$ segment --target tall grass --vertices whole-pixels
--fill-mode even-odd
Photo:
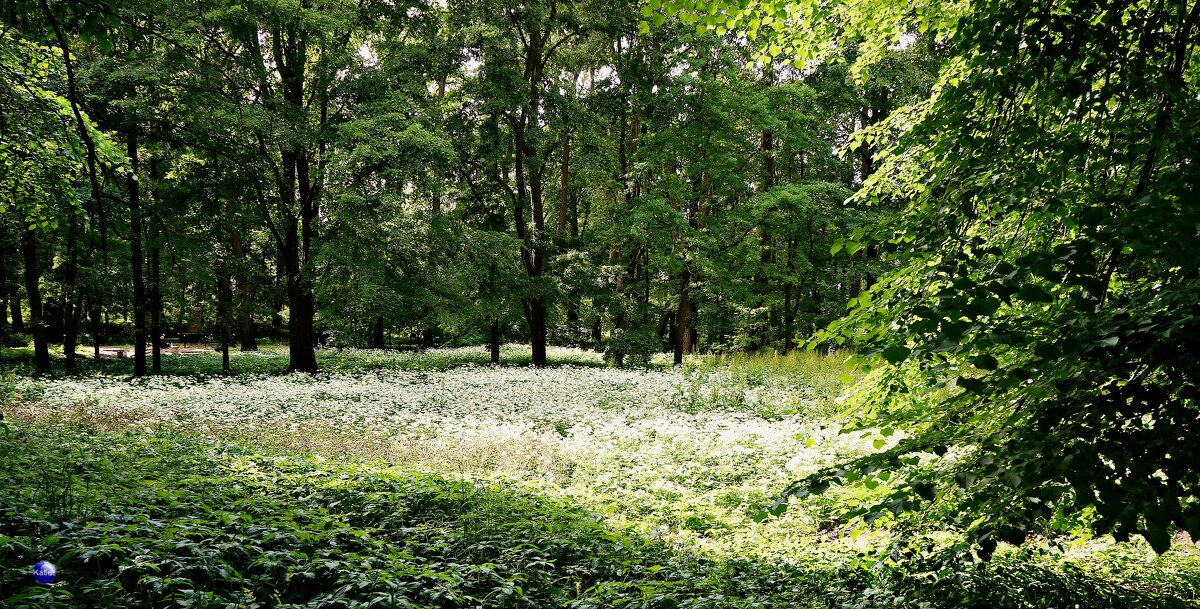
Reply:
[[[784,383],[811,387],[819,398],[830,399],[841,394],[858,376],[846,362],[848,355],[841,353],[829,354],[799,349],[783,355],[777,352],[737,353],[726,355],[702,355],[688,359],[685,364],[685,371],[703,374],[709,374],[728,371],[733,377],[750,386],[759,386]]]

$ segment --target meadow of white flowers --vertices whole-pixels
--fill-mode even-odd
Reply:
[[[868,449],[873,439],[841,434],[821,413],[829,411],[829,401],[791,379],[760,379],[752,382],[722,369],[703,371],[670,369],[628,370],[575,364],[542,369],[471,364],[442,370],[419,371],[398,367],[356,372],[277,376],[102,378],[39,380],[41,400],[20,405],[24,416],[59,419],[73,417],[128,426],[239,436],[282,448],[310,450],[331,459],[350,454],[453,475],[492,476],[580,501],[611,519],[681,543],[743,553],[790,544],[802,547],[827,515],[816,507],[792,509],[785,518],[757,526],[748,516],[768,504],[787,483],[849,452]],[[554,355],[586,365],[597,354],[565,351]]]

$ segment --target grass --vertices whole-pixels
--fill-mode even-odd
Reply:
[[[843,455],[871,449],[873,436],[839,433],[837,395],[846,391],[842,358],[808,353],[690,359],[684,369],[617,370],[601,366],[598,354],[568,349],[551,352],[564,367],[480,366],[485,350],[453,349],[406,354],[350,351],[321,353],[331,373],[279,376],[274,366],[287,360],[279,351],[236,356],[241,367],[263,358],[273,367],[231,376],[205,375],[207,353],[187,362],[194,372],[134,381],[110,360],[75,377],[0,375],[0,411],[9,417],[0,435],[0,605],[22,606],[351,607],[864,607],[928,608],[1197,607],[1200,556],[1184,547],[1157,558],[1143,545],[1065,536],[1001,550],[994,561],[941,577],[947,556],[936,551],[874,562],[893,539],[947,536],[933,528],[881,528],[854,536],[838,515],[846,505],[871,499],[862,489],[841,489],[799,504],[759,525],[751,517],[788,481]],[[63,579],[53,587],[34,586],[28,570],[42,557],[58,564]],[[506,357],[517,362],[528,348],[505,346]]]
[[[355,372],[392,369],[417,370],[446,370],[465,365],[490,365],[490,354],[484,346],[410,351],[351,349],[317,349],[318,368],[326,372]],[[284,374],[288,368],[287,344],[260,342],[259,350],[250,352],[230,351],[231,373],[237,375]],[[68,375],[61,353],[52,353],[52,376],[132,376],[133,358],[94,359],[90,350],[79,349],[75,375]],[[222,356],[217,350],[200,353],[174,355],[166,352],[162,354],[162,375],[185,377],[222,374]],[[575,349],[549,348],[548,353],[549,364],[595,367],[606,367],[602,354]],[[6,368],[19,375],[31,375],[33,370],[33,349],[26,347],[3,349],[3,360]],[[501,366],[526,366],[531,364],[531,349],[526,345],[502,345]],[[660,363],[667,361],[667,356],[658,358]]]
[[[815,606],[829,575],[788,569],[783,579],[775,566],[700,558],[610,526],[583,509],[506,485],[448,478],[353,460],[336,461],[267,452],[235,444],[179,435],[102,432],[64,426],[16,426],[1,443],[0,475],[11,483],[0,490],[0,597],[15,606],[204,607],[296,606],[329,607],[703,607]],[[45,557],[56,561],[61,581],[53,587],[34,585],[25,568]]]
[[[761,385],[784,382],[809,387],[823,399],[834,399],[845,389],[847,376],[853,378],[854,374],[845,362],[846,356],[838,353],[827,354],[809,350],[795,350],[785,354],[774,352],[753,354],[741,353],[693,357],[686,361],[687,370],[710,374],[727,372],[749,385]]]

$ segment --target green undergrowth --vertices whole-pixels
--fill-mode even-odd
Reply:
[[[265,453],[241,446],[179,435],[96,432],[58,426],[10,426],[0,442],[0,602],[16,607],[612,607],[818,607],[831,574],[791,567],[700,558],[607,526],[590,512],[506,485],[441,477],[359,462]],[[60,580],[52,586],[37,585],[30,576],[33,563],[44,558],[57,564]]]
[[[952,577],[938,576],[936,555],[874,569],[849,568],[832,554],[822,561],[759,561],[696,555],[615,527],[588,510],[530,490],[515,481],[460,479],[350,459],[298,455],[180,434],[96,431],[81,426],[7,424],[0,435],[0,607],[503,607],[599,609],[609,607],[648,609],[773,607],[882,608],[1194,608],[1185,596],[1200,581],[1159,563],[1121,562],[1131,572],[1096,574],[1097,565],[1082,566],[1045,552],[1009,549],[988,564],[972,567]],[[57,564],[60,580],[50,587],[33,583],[31,565],[44,558]]]
[[[317,349],[318,368],[324,372],[357,372],[392,369],[436,371],[471,365],[490,365],[490,353],[485,346],[463,347],[419,350]],[[285,344],[266,343],[258,351],[242,352],[235,349],[230,350],[231,373],[236,375],[249,374],[282,374],[287,372],[289,357]],[[172,376],[222,375],[222,357],[219,351],[210,349],[201,352],[182,354],[162,353],[162,374]],[[91,351],[81,348],[78,353],[76,376],[131,376],[133,372],[133,358],[111,358],[93,359]],[[565,365],[591,367],[609,366],[600,353],[577,349],[551,347],[548,352],[548,365]],[[32,348],[9,349],[3,351],[3,367],[23,376],[34,373]],[[531,351],[528,345],[504,344],[501,351],[501,366],[528,366],[531,362]],[[60,353],[52,353],[52,375],[57,376],[67,375],[65,362]],[[667,360],[664,354],[656,366]]]
[[[775,352],[741,353],[695,356],[686,361],[685,370],[700,374],[725,373],[749,386],[759,386],[777,383],[788,383],[810,387],[816,395],[826,398],[837,397],[845,388],[846,381],[853,377],[853,368],[847,364],[848,353],[831,353],[802,349],[783,354]]]

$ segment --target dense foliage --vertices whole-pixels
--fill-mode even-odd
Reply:
[[[1085,515],[1096,529],[1123,539],[1139,533],[1164,552],[1178,529],[1200,536],[1200,482],[1194,464],[1200,373],[1191,349],[1200,328],[1200,268],[1196,248],[1200,215],[1190,202],[1197,186],[1197,91],[1200,86],[1200,2],[1018,0],[1010,2],[927,3],[913,10],[905,3],[652,3],[659,24],[667,12],[706,28],[738,30],[754,41],[761,25],[766,58],[780,51],[806,65],[853,45],[864,50],[853,67],[861,78],[913,31],[936,43],[944,60],[932,95],[855,134],[853,146],[875,148],[878,168],[855,197],[864,204],[896,206],[896,211],[838,246],[875,249],[889,271],[820,337],[858,345],[888,362],[860,398],[869,425],[898,426],[914,434],[886,452],[802,481],[789,492],[804,494],[837,483],[870,479],[882,467],[950,454],[949,465],[911,479],[909,488],[858,512],[870,521],[932,501],[943,504],[981,542],[980,555],[989,557],[998,540],[1019,541],[1061,515]],[[796,27],[814,16],[823,24],[811,31]]]
[[[992,563],[967,569],[956,579],[936,578],[950,544],[944,538],[932,554],[900,563],[874,562],[892,537],[914,536],[913,530],[857,531],[840,518],[841,508],[888,492],[846,488],[760,525],[750,516],[788,477],[872,448],[872,436],[836,433],[839,361],[809,355],[691,360],[685,369],[621,370],[598,366],[599,354],[560,348],[549,355],[574,365],[551,369],[473,365],[488,353],[477,348],[410,355],[376,352],[322,353],[322,363],[350,372],[309,375],[170,377],[137,381],[138,393],[100,367],[87,378],[35,379],[8,376],[0,383],[6,419],[0,433],[0,560],[0,597],[13,606],[63,607],[148,605],[358,607],[896,607],[901,608],[1194,607],[1199,571],[1194,552],[1155,556],[1146,544],[1118,544],[1086,536],[1000,550]],[[40,558],[55,562],[60,580],[50,587],[33,584],[29,568]],[[287,351],[235,355],[236,363],[255,358],[286,368]],[[531,349],[505,347],[505,358],[530,357]],[[815,440],[797,451],[795,436]],[[219,356],[203,364],[218,372]]]
[[[856,563],[877,566],[863,604],[894,602],[907,591],[977,603],[972,586],[1005,595],[976,569],[1077,582],[1070,570],[1029,559],[1030,537],[1110,534],[1121,544],[1139,535],[1159,554],[1200,535],[1200,369],[1193,346],[1200,334],[1200,214],[1192,198],[1200,185],[1200,3],[1195,0],[645,0],[79,0],[7,0],[0,9],[0,353],[43,380],[5,376],[6,408],[37,425],[66,412],[102,428],[123,420],[175,432],[188,425],[285,450],[356,431],[371,455],[391,459],[446,430],[507,439],[492,446],[505,462],[527,464],[514,448],[549,445],[578,460],[589,441],[609,449],[589,464],[626,482],[663,482],[605,469],[657,454],[678,476],[654,490],[701,497],[702,514],[618,500],[591,505],[660,513],[707,545],[746,518],[787,537],[788,505],[806,506],[809,523],[878,541]],[[707,360],[694,354],[790,353],[802,344],[848,355],[863,378],[834,401],[841,384],[752,372],[762,359]],[[537,583],[540,604],[587,603],[584,583]],[[692,444],[713,428],[746,437],[707,454]],[[231,344],[252,355],[261,339],[286,341],[286,365],[275,353],[230,357]],[[993,559],[1002,543],[1023,548],[990,568],[963,562]],[[486,359],[536,367],[458,370]],[[166,451],[193,456],[208,449],[170,443]],[[284,581],[273,602],[293,598]],[[795,559],[794,547],[763,545]],[[517,356],[506,339],[530,344]],[[389,349],[426,350],[394,358]]]
[[[136,375],[161,368],[158,337],[188,334],[251,351],[263,335],[290,341],[291,370],[316,371],[315,346],[422,346],[529,340],[535,363],[544,365],[546,345],[586,345],[606,352],[617,365],[644,362],[655,352],[729,351],[791,348],[842,312],[842,303],[872,279],[865,257],[830,253],[830,247],[871,217],[842,205],[869,171],[869,161],[835,154],[855,129],[880,120],[898,103],[925,96],[933,66],[925,48],[897,55],[890,74],[857,86],[840,65],[825,66],[816,75],[747,66],[750,49],[733,38],[676,27],[638,34],[639,6],[626,0],[587,2],[262,2],[223,0],[51,3],[14,0],[5,7],[2,43],[12,91],[44,91],[54,106],[23,122],[29,93],[10,93],[0,123],[5,141],[23,142],[44,154],[69,147],[69,154],[24,159],[2,178],[17,204],[53,210],[55,222],[27,238],[28,257],[15,265],[16,242],[0,239],[6,324],[43,350],[59,341],[72,368],[78,343],[133,343]],[[10,205],[3,222],[12,236],[30,214]],[[20,289],[15,272],[41,289]],[[48,355],[37,361],[42,373],[52,365]]]

